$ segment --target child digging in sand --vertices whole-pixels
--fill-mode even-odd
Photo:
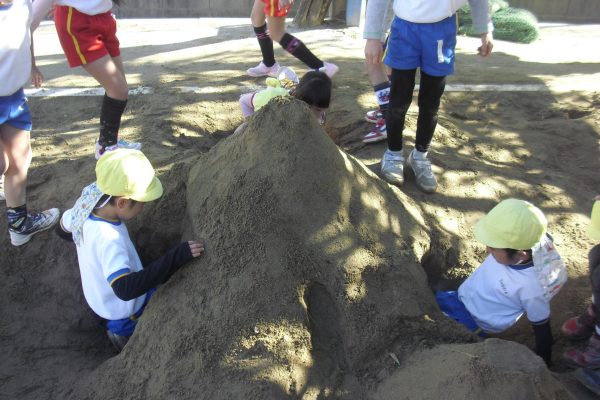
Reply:
[[[76,246],[84,295],[89,306],[100,319],[112,344],[121,351],[133,333],[137,323],[157,285],[164,283],[183,265],[204,252],[204,245],[197,241],[183,242],[152,263],[143,266],[128,233],[125,222],[138,216],[146,203],[159,198],[163,192],[162,184],[155,175],[153,168],[141,151],[129,149],[118,149],[107,153],[98,161],[96,168],[97,181],[83,189],[82,194],[73,207],[63,214],[58,232],[61,237],[73,240]]]

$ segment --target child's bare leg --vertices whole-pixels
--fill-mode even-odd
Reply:
[[[123,72],[121,57],[117,57],[113,58],[107,55],[91,63],[83,65],[84,69],[102,85],[106,92],[107,96],[119,100],[127,100],[128,96],[128,88],[126,78]]]
[[[264,3],[260,0],[255,0],[252,8],[250,16],[253,27],[259,27],[264,25],[266,21],[266,16],[264,10]]]
[[[5,188],[6,206],[11,208],[23,206],[26,201],[26,192],[27,174],[31,161],[32,155],[30,143],[30,135],[29,131],[19,129],[7,124],[0,125],[0,145],[2,152],[2,157],[0,160],[0,170],[4,171],[5,181]]]
[[[378,64],[374,64],[365,62],[365,67],[372,86],[376,86],[389,81],[385,66],[383,63]]]
[[[126,107],[128,95],[128,87],[121,57],[112,57],[107,55],[91,63],[84,65],[84,69],[98,81],[104,88],[106,92],[103,101],[100,117],[100,133],[98,141],[99,149],[96,156],[98,157],[103,153],[105,148],[116,145],[118,141],[118,134],[122,115]]]

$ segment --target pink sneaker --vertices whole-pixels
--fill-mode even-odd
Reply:
[[[381,111],[377,109],[377,110],[368,111],[365,115],[365,120],[368,122],[374,123],[378,123],[380,119],[384,119],[384,116],[382,112],[381,114]]]
[[[339,68],[338,66],[332,63],[327,62],[323,62],[324,66],[320,68],[319,69],[320,72],[324,72],[326,74],[331,78],[338,72]]]
[[[254,77],[268,76],[273,77],[277,77],[280,66],[278,63],[273,64],[273,66],[267,67],[262,61],[256,66],[248,69],[247,72],[248,75]]]
[[[387,133],[385,121],[384,119],[380,119],[377,123],[375,127],[369,133],[365,135],[362,141],[364,143],[374,143],[382,141],[387,139]]]

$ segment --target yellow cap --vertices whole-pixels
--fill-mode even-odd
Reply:
[[[600,201],[595,201],[592,210],[591,217],[591,221],[587,228],[587,232],[590,237],[595,240],[600,240]]]
[[[106,152],[99,160],[96,165],[96,175],[98,188],[104,193],[113,196],[125,197],[134,200],[142,202],[148,202],[159,198],[163,192],[163,188],[161,183],[155,175],[155,171],[149,161],[141,151],[129,149],[117,149],[115,150]]]
[[[477,240],[489,247],[502,249],[507,248],[519,250],[526,250],[530,249],[541,240],[546,231],[547,221],[541,210],[524,200],[512,199],[506,199],[498,204],[483,218],[476,224],[474,233]]]

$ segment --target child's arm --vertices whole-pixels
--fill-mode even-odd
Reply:
[[[35,0],[33,3],[33,17],[32,22],[30,27],[32,32],[38,27],[41,22],[48,14],[51,10],[54,4],[54,0]]]
[[[204,245],[196,240],[182,243],[169,251],[165,255],[146,266],[144,269],[138,272],[128,274],[114,281],[111,286],[115,294],[122,300],[127,301],[138,297],[160,284],[165,283],[170,277],[175,272],[186,263],[202,254],[204,250]]]
[[[44,78],[42,74],[39,70],[36,65],[34,51],[33,35],[31,38],[30,53],[31,51],[31,83],[37,88],[41,87],[41,86],[43,82]]]
[[[553,338],[549,319],[544,322],[537,324],[532,323],[533,328],[535,336],[535,353],[539,356],[545,361],[547,365],[550,365],[552,356],[552,350]]]

